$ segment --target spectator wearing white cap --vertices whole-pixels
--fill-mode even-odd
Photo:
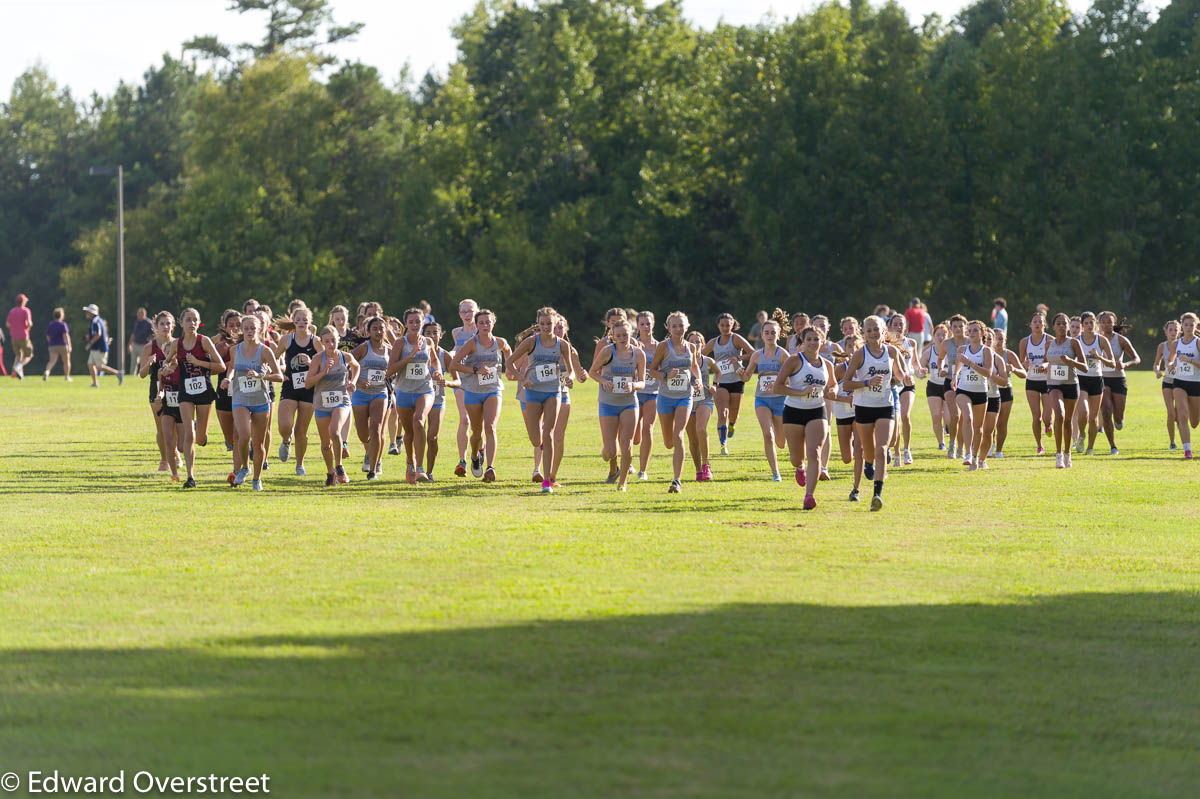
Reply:
[[[107,365],[107,361],[110,343],[106,322],[100,317],[98,305],[92,303],[82,308],[89,318],[89,332],[87,341],[88,357],[88,369],[92,379],[91,387],[99,387],[98,379],[101,373],[105,373],[117,375],[120,384],[122,376],[118,370]]]

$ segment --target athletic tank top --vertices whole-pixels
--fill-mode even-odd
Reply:
[[[945,339],[946,353],[945,362],[947,373],[947,386],[953,374],[960,346],[955,342],[952,336]],[[963,347],[969,346],[965,342]]]
[[[661,387],[659,380],[650,376],[647,371],[645,382],[645,388],[637,393],[646,394],[659,394]],[[646,358],[647,367],[651,363],[655,354],[657,346],[659,342],[655,341],[648,345],[644,344],[639,340],[635,339],[635,343],[641,348]],[[666,371],[665,360],[661,371]]]
[[[939,373],[939,362],[937,352],[937,347],[934,345],[930,345],[927,360],[929,376],[928,377],[928,382],[936,386],[944,386],[946,382],[946,378],[941,377]]]
[[[1048,362],[1057,357],[1075,357],[1075,352],[1072,345],[1073,339],[1067,338],[1061,344],[1052,339],[1047,343],[1045,353],[1047,362],[1048,377],[1046,382],[1050,385],[1075,384],[1077,381],[1074,367],[1067,364]]]
[[[605,348],[609,355],[609,361],[601,368],[601,375],[603,380],[614,382],[614,391],[607,391],[601,385],[598,396],[599,402],[609,405],[623,407],[636,405],[637,401],[631,386],[635,380],[636,360],[636,353],[631,346],[627,357],[619,358],[615,345],[611,344]],[[622,385],[625,390],[617,391]]]
[[[1101,372],[1104,377],[1117,377],[1124,376],[1125,371],[1122,365],[1123,361],[1123,350],[1120,343],[1120,335],[1114,331],[1113,336],[1107,337],[1110,345],[1110,348],[1116,367],[1112,368],[1105,366],[1101,366]]]
[[[153,362],[149,371],[152,381],[152,393],[156,398],[160,391],[164,394],[164,402],[166,392],[171,391],[174,395],[173,407],[178,405],[179,383],[179,369],[175,370],[169,374],[160,375],[160,367],[166,358],[165,352],[159,345],[156,339],[152,339],[152,356]]]
[[[188,353],[200,360],[205,361],[210,360],[198,335],[191,349],[185,349],[182,337],[176,340],[176,358],[178,366],[175,372],[179,373],[184,401],[189,396],[199,396],[208,392],[211,388],[208,369],[190,364],[187,360]]]
[[[539,332],[535,336],[534,345],[527,357],[528,366],[525,371],[526,380],[532,385],[527,386],[529,390],[548,393],[559,391],[559,378],[564,369],[561,351],[560,339],[552,334],[550,346],[543,345],[542,336]]]
[[[1045,382],[1047,378],[1047,370],[1045,363],[1046,347],[1050,337],[1043,332],[1040,343],[1034,344],[1032,335],[1026,336],[1026,356],[1031,365],[1027,378],[1029,380]]]
[[[892,372],[892,360],[887,346],[883,345],[881,355],[877,356],[870,351],[869,344],[862,347],[863,355],[863,363],[853,377],[854,381],[866,381],[877,375],[883,375],[885,379],[880,386],[865,386],[854,390],[854,405],[866,407],[888,407],[892,405],[891,393],[889,385]]]
[[[1176,358],[1174,372],[1174,381],[1182,381],[1195,382],[1200,381],[1200,368],[1190,363],[1179,360],[1179,356],[1183,355],[1195,359],[1200,358],[1200,351],[1198,345],[1200,338],[1193,336],[1190,342],[1185,343],[1182,337],[1177,340],[1176,351]]]
[[[329,365],[329,371],[322,377],[314,388],[314,410],[328,411],[348,404],[348,397],[346,393],[347,367],[345,353],[339,351],[337,357],[337,363]],[[326,358],[323,351],[319,358]]]
[[[366,352],[360,362],[360,381],[366,381],[370,387],[366,389],[357,389],[363,394],[371,396],[381,396],[387,393],[387,382],[385,376],[388,363],[388,355],[383,352],[376,351],[373,347],[372,342],[368,339]]]
[[[794,373],[787,378],[787,383],[790,388],[799,390],[808,389],[821,389],[816,397],[799,397],[787,394],[784,405],[796,408],[816,408],[823,407],[825,401],[823,395],[827,380],[826,361],[819,356],[815,364],[809,361],[805,354],[799,353],[800,366]]]
[[[417,344],[411,344],[406,333],[393,345],[402,347],[401,358],[412,356],[400,372],[395,383],[395,387],[398,392],[409,394],[427,394],[433,392],[433,383],[431,373],[430,349],[427,342],[423,348],[419,348],[420,343],[424,340],[425,336],[420,336]]]
[[[999,398],[1000,390],[1000,386],[997,380],[999,370],[996,366],[997,359],[1000,359],[1004,357],[1002,353],[998,353],[993,350],[993,367],[992,376],[986,381],[987,385],[987,396],[990,398]]]
[[[447,374],[446,369],[448,358],[448,352],[439,346],[437,347],[438,357],[438,362],[443,375]],[[445,385],[434,382],[434,405],[440,402],[444,402],[445,392]]]
[[[466,342],[471,340],[474,336],[474,333],[468,331],[461,327],[457,327],[452,332],[452,336],[455,343],[455,351],[462,347]]]
[[[1102,377],[1101,364],[1099,357],[1102,352],[1100,345],[1100,334],[1093,334],[1091,345],[1085,341],[1084,334],[1080,334],[1078,339],[1084,354],[1088,367],[1087,371],[1083,374],[1090,377]]]
[[[688,343],[683,341],[684,350],[680,352],[676,350],[670,338],[665,340],[666,348],[666,353],[657,370],[665,375],[673,369],[679,370],[678,375],[659,382],[659,393],[662,397],[672,399],[683,399],[693,396],[692,383],[693,376],[691,371],[692,357]]]
[[[705,356],[700,356],[701,381],[692,385],[692,396],[693,406],[700,403],[713,402],[713,397],[711,382],[712,372],[715,362],[711,357]]]
[[[487,347],[482,346],[477,335],[473,335],[474,350],[470,357],[463,362],[464,366],[481,369],[485,367],[490,369],[490,374],[472,373],[461,374],[463,390],[478,394],[490,394],[502,392],[500,381],[501,359],[499,347],[499,339],[494,337],[491,345]]]
[[[294,331],[289,337],[288,345],[285,350],[284,377],[284,385],[296,390],[305,390],[305,385],[308,368],[308,364],[302,363],[299,357],[301,354],[309,356],[310,361],[316,355],[315,340],[310,333],[307,345],[301,346],[297,343]]]
[[[736,383],[742,379],[736,374],[741,364],[738,350],[735,345],[731,334],[726,343],[722,344],[720,336],[714,339],[713,356],[720,372],[717,385]]]
[[[758,351],[756,369],[758,376],[755,392],[755,397],[779,397],[773,390],[776,377],[788,353],[782,348],[777,347],[774,356],[768,356],[765,349]]]
[[[1170,346],[1171,342],[1165,340],[1162,344],[1162,360],[1164,365],[1163,372],[1163,382],[1167,385],[1172,385],[1174,378],[1174,366],[1166,366],[1170,355]]]
[[[238,344],[235,351],[234,373],[232,382],[232,397],[234,405],[255,406],[267,405],[269,401],[266,382],[263,378],[263,361],[262,354],[264,346],[260,344],[252,357],[243,354],[244,344]],[[248,377],[247,372],[251,370],[257,372],[259,377]]]
[[[985,392],[987,388],[987,379],[971,368],[963,365],[958,374],[955,390],[960,390],[974,392]],[[986,346],[981,344],[977,350],[972,351],[971,345],[967,344],[959,353],[965,355],[968,360],[982,368]]]

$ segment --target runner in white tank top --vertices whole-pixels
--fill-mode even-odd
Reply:
[[[1103,368],[1113,368],[1115,364],[1108,340],[1099,334],[1096,315],[1089,311],[1081,314],[1081,332],[1079,338],[1088,366],[1087,370],[1079,375],[1080,392],[1087,405],[1086,422],[1087,432],[1086,455],[1092,455],[1096,436],[1099,426],[1100,407],[1103,399]],[[1082,441],[1078,441],[1076,448],[1077,452],[1083,451]]]
[[[829,421],[825,402],[836,393],[836,379],[832,362],[822,357],[819,352],[824,339],[820,331],[810,327],[800,333],[801,352],[790,355],[782,364],[776,380],[775,391],[784,395],[783,428],[797,482],[807,489],[803,506],[806,511],[816,507],[814,493],[823,461],[822,449],[827,446]]]
[[[864,445],[864,451],[873,452],[873,468],[871,478],[874,482],[874,493],[871,506],[872,511],[883,509],[882,493],[887,467],[887,445],[891,438],[893,422],[893,407],[890,392],[891,379],[903,379],[905,375],[899,351],[884,341],[884,322],[879,316],[869,316],[864,322],[865,345],[851,357],[842,386],[845,390],[855,392],[854,400],[857,432]],[[851,501],[857,501],[857,490],[851,493]]]
[[[975,449],[981,439],[987,401],[987,381],[994,370],[992,350],[985,345],[983,338],[985,327],[981,321],[973,320],[966,326],[967,344],[958,351],[952,383],[956,388],[956,402],[962,423],[960,433],[964,453],[963,464],[970,471],[974,471],[979,467]]]
[[[1180,321],[1181,335],[1174,343],[1169,361],[1174,370],[1174,391],[1177,423],[1185,459],[1191,459],[1192,455],[1189,424],[1192,429],[1200,425],[1200,341],[1197,337],[1197,315],[1189,312],[1182,315]]]
[[[1034,312],[1029,324],[1031,334],[1023,338],[1019,345],[1020,360],[1026,371],[1025,390],[1027,402],[1031,412],[1031,425],[1038,455],[1044,454],[1042,434],[1051,432],[1052,412],[1047,381],[1047,370],[1045,364],[1045,353],[1049,337],[1046,331],[1046,316],[1041,310]]]
[[[1102,311],[1098,317],[1100,333],[1109,343],[1114,362],[1113,367],[1102,367],[1104,390],[1101,408],[1101,424],[1110,445],[1110,455],[1119,455],[1115,440],[1115,432],[1123,428],[1128,388],[1125,371],[1141,363],[1140,357],[1130,341],[1121,331],[1122,326],[1118,326],[1116,314],[1111,311]]]
[[[1170,320],[1163,325],[1165,340],[1158,345],[1153,366],[1157,378],[1161,380],[1161,391],[1166,412],[1166,422],[1169,440],[1169,450],[1177,449],[1175,435],[1177,423],[1174,390],[1174,379],[1172,367],[1168,363],[1180,331],[1180,326],[1178,320]]]

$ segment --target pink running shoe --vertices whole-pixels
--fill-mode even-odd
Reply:
[[[806,487],[806,470],[802,467],[797,467],[795,470],[795,478],[798,485],[802,487]]]
[[[1044,448],[1038,445],[1037,450],[1035,454],[1040,455],[1044,454]]]
[[[704,473],[702,468],[701,470],[697,471],[695,479],[698,483],[704,481]]]
[[[811,494],[806,494],[803,504],[803,508],[806,510],[811,510],[815,508],[817,504],[813,495]]]
[[[1190,450],[1185,450],[1184,455],[1184,459],[1192,459],[1192,451]]]
[[[703,481],[710,481],[713,479],[711,469],[709,464],[705,464],[703,467]]]

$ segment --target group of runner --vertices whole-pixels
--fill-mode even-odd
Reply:
[[[782,481],[778,453],[785,448],[807,510],[816,507],[816,487],[828,478],[835,429],[842,463],[854,466],[850,501],[859,501],[863,479],[872,482],[871,510],[881,510],[887,472],[913,463],[911,414],[918,379],[923,377],[937,447],[971,471],[989,468],[989,458],[1003,458],[1017,377],[1023,380],[1038,455],[1053,437],[1056,468],[1072,468],[1072,452],[1091,454],[1101,429],[1114,456],[1125,412],[1125,371],[1141,362],[1113,312],[1031,316],[1030,333],[1009,349],[1005,331],[956,315],[934,327],[928,345],[910,335],[905,314],[841,319],[838,338],[831,338],[828,317],[776,312],[761,325],[759,349],[740,335],[738,321],[728,312],[717,317],[712,338],[693,328],[683,311],[667,315],[659,341],[653,312],[610,308],[585,371],[564,317],[548,306],[536,311],[534,323],[509,341],[495,334],[496,314],[467,298],[460,303],[450,350],[442,348],[443,329],[420,307],[387,317],[378,302],[361,303],[353,320],[345,306],[334,306],[318,331],[311,308],[295,299],[281,317],[253,300],[223,313],[215,337],[201,335],[197,309],[158,313],[142,359],[159,446],[160,470],[194,488],[195,447],[205,445],[213,405],[231,458],[230,485],[262,488],[274,431],[279,437],[277,460],[305,476],[309,428],[315,417],[328,487],[346,483],[351,425],[363,449],[362,470],[370,482],[383,474],[384,453],[405,455],[405,480],[411,484],[433,482],[448,387],[458,408],[456,476],[496,481],[497,433],[505,381],[514,382],[532,452],[532,481],[548,494],[557,488],[575,382],[597,381],[602,454],[609,467],[608,482],[623,492],[631,475],[646,481],[657,421],[663,445],[673,453],[669,493],[682,492],[684,465],[690,455],[697,483],[712,480],[708,426],[714,415],[721,454],[734,437],[747,384],[754,378],[754,407],[771,481]],[[1200,362],[1194,313],[1167,324],[1153,364],[1162,381],[1172,450],[1177,433],[1186,458],[1191,458],[1190,429],[1200,423]]]

